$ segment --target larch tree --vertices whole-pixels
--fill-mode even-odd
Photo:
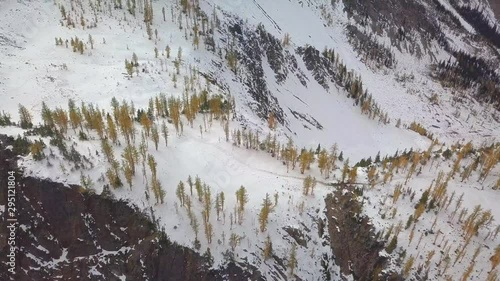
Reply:
[[[114,122],[113,123],[113,119],[110,114],[107,114],[107,133],[108,137],[114,144],[118,144],[118,134],[117,129]],[[71,117],[71,114],[70,115]]]
[[[318,167],[320,170],[321,175],[324,175],[326,178],[326,175],[327,171],[326,171],[328,160],[329,162],[327,150],[323,148],[320,152],[318,156]]]
[[[211,190],[210,186],[206,185],[208,184],[203,184],[203,205],[206,216],[206,222],[208,223],[210,217],[210,213],[212,205]]]
[[[409,277],[409,274],[413,266],[414,262],[414,257],[412,256],[411,255],[405,263],[402,272],[402,274],[405,279]]]
[[[177,187],[176,194],[177,198],[178,197],[181,207],[184,207],[185,190],[185,186],[183,182],[181,181],[180,181]]]
[[[338,152],[338,148],[337,144],[333,144],[335,145],[332,145],[329,156],[329,163],[331,167],[330,168],[334,170],[336,169],[336,163],[337,159],[341,160],[339,155],[337,154]]]
[[[155,145],[155,150],[158,150],[158,146],[160,138],[158,130],[158,127],[155,125],[154,124],[151,130],[151,137]]]
[[[53,119],[51,110],[49,109],[45,103],[46,102],[42,102],[42,109],[41,114],[42,120],[44,123],[44,125],[50,128],[53,128],[54,126],[54,121]]]
[[[275,116],[273,112],[272,111],[269,115],[268,120],[268,125],[271,130],[274,130],[276,126],[276,121]]]
[[[346,179],[349,174],[349,159],[347,159],[344,163],[344,165],[342,171],[342,182],[345,182]]]
[[[289,33],[285,33],[283,40],[283,42],[282,42],[284,47],[286,47],[290,46],[290,44],[291,38]]]
[[[112,168],[108,168],[106,175],[108,179],[109,183],[112,187],[116,189],[122,187],[123,185],[118,173],[118,167],[119,165],[117,161],[113,161]]]
[[[497,271],[492,271],[494,270],[490,271],[486,280],[487,281],[498,281],[498,275]]]
[[[462,276],[461,281],[465,281],[470,280],[469,278],[474,268],[475,264],[475,262],[471,262],[470,264],[464,272]]]
[[[162,187],[161,182],[156,177],[152,177],[152,188],[154,192],[155,197],[157,201],[157,205],[158,203],[163,204],[164,202],[165,194],[166,194],[163,188]]]
[[[130,189],[132,189],[132,182],[134,173],[131,167],[124,161],[122,161],[122,167],[125,178],[128,184]]]
[[[356,183],[357,175],[357,168],[356,166],[351,169],[350,169],[349,173],[349,177],[348,181],[351,185],[352,184]]]
[[[34,160],[39,161],[46,157],[43,151],[43,150],[45,147],[43,140],[39,139],[41,140],[35,140],[30,146],[30,152],[33,157]]]
[[[143,112],[140,117],[140,122],[143,127],[144,130],[147,138],[148,136],[149,138],[150,134],[152,125],[152,121],[151,120],[147,115],[147,114]]]
[[[218,222],[220,219],[220,214],[222,209],[221,208],[221,204],[219,194],[216,194],[215,205],[215,207],[217,219]]]
[[[225,203],[225,195],[223,191],[222,190],[219,194],[221,206],[221,211],[224,211]]]
[[[149,153],[147,158],[148,162],[148,165],[150,169],[152,175],[154,178],[157,174],[157,163],[154,157],[150,154]]]
[[[374,187],[376,183],[376,179],[378,175],[377,174],[377,170],[376,166],[370,166],[370,168],[368,170],[367,176],[371,187],[373,188]]]
[[[259,212],[259,217],[260,231],[263,232],[265,231],[267,226],[269,214],[273,211],[273,204],[271,200],[270,196],[267,192],[266,195],[265,199],[263,199],[262,207],[260,213]]]
[[[165,53],[168,60],[170,57],[170,53],[171,49],[169,45],[167,45],[165,49]]]
[[[101,142],[101,147],[103,152],[106,157],[107,161],[111,164],[115,159],[113,149],[111,145],[109,143],[107,139],[102,139]]]
[[[181,111],[180,107],[181,103],[179,99],[172,97],[168,99],[168,105],[169,109],[170,117],[171,118],[177,133],[179,134],[180,128],[180,123]]]
[[[310,164],[312,163],[314,159],[314,155],[312,151],[308,151],[305,149],[303,149],[299,158],[300,162],[299,161],[300,167],[300,171],[303,175],[305,171],[305,170],[310,168]]]
[[[286,145],[284,157],[285,159],[285,163],[287,168],[287,172],[289,171],[289,167],[292,160],[292,149],[294,149],[294,147],[293,140],[290,138],[288,138],[287,147]]]
[[[30,112],[29,112],[27,108],[20,104],[19,105],[19,109],[18,109],[20,120],[20,124],[21,128],[25,129],[32,128],[33,125],[32,120],[32,116]]]
[[[66,134],[69,126],[69,120],[66,111],[61,108],[57,108],[52,112],[53,114],[53,118],[56,124],[59,128],[59,132],[64,135]]]
[[[243,221],[243,217],[244,213],[245,205],[248,201],[248,195],[245,187],[243,186],[241,186],[236,192],[237,207],[237,211],[238,223],[239,224],[241,225]]]
[[[196,176],[195,181],[195,188],[197,192],[199,202],[202,202],[203,196],[203,188],[201,180],[198,176]]]
[[[132,173],[132,175],[135,175],[135,171],[136,163],[138,162],[139,154],[135,146],[131,144],[128,144],[125,148],[122,154],[122,157]]]
[[[93,48],[94,50],[94,41],[93,37],[89,34],[89,36],[88,40],[92,50]]]
[[[161,128],[162,134],[165,140],[165,145],[168,146],[168,135],[169,137],[168,127],[166,125],[165,121],[163,121],[162,124]]]
[[[303,181],[303,194],[307,196],[308,195],[313,193],[314,187],[315,187],[317,183],[316,178],[314,178],[310,175],[308,175]]]
[[[267,259],[271,258],[273,249],[272,248],[272,243],[271,239],[269,235],[268,234],[266,240],[264,244],[263,255],[263,259],[265,260],[269,260]]]
[[[68,103],[69,111],[69,117],[72,129],[75,130],[77,129],[75,128],[81,127],[82,117],[79,109],[75,104],[74,100],[70,99],[69,99]]]
[[[288,261],[288,266],[290,270],[290,276],[294,276],[296,265],[297,267],[297,259],[296,244],[294,243],[290,252],[289,258]]]
[[[128,61],[128,59],[125,59],[125,68],[127,73],[130,79],[130,77],[132,77],[134,70],[134,65],[133,63]]]
[[[120,107],[119,114],[119,121],[118,123],[120,127],[122,133],[128,144],[133,138],[134,140],[134,125],[133,120],[130,115],[129,110],[130,110],[128,104],[124,102]]]
[[[190,194],[192,197],[193,193],[193,185],[194,185],[191,175],[189,175],[187,181],[188,184],[190,188]]]
[[[396,249],[398,241],[397,236],[398,235],[394,235],[386,249],[386,251],[390,254]]]
[[[496,268],[500,263],[500,245],[499,245],[495,248],[494,253],[490,258],[491,266],[491,271],[494,271]]]

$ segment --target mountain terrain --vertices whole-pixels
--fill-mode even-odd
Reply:
[[[493,0],[394,0],[372,1],[348,0],[80,0],[28,1],[0,0],[0,97],[1,173],[16,170],[17,237],[16,275],[9,274],[7,261],[2,264],[3,280],[326,280],[498,280],[500,257],[499,216],[500,184],[500,50],[499,3]],[[2,227],[8,224],[8,189],[2,190]],[[0,238],[0,247],[8,250],[7,235]],[[12,185],[5,179],[1,187]]]

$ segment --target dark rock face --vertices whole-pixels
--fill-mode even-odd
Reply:
[[[500,21],[500,1],[496,0],[489,0],[491,6],[495,14],[497,21]]]
[[[307,249],[307,245],[310,239],[310,237],[306,234],[308,230],[306,230],[306,232],[298,228],[290,226],[288,226],[284,228],[284,229],[289,236],[294,239],[297,244],[303,247],[306,247]]]
[[[236,38],[240,51],[238,55],[238,59],[243,69],[241,78],[243,83],[247,86],[249,93],[256,104],[253,107],[260,118],[267,119],[270,113],[274,113],[279,123],[286,124],[286,117],[276,98],[270,91],[268,87],[263,67],[264,63],[268,62],[271,68],[275,72],[276,80],[280,83],[287,78],[288,72],[282,46],[280,41],[264,30],[263,26],[259,26],[256,30],[244,29],[244,22],[237,21],[228,27],[229,32]]]
[[[308,79],[298,66],[297,58],[292,54],[293,50],[289,50],[283,46],[282,41],[266,31],[263,25],[258,25],[255,29],[247,28],[244,22],[238,19],[234,19],[232,23],[227,26],[228,32],[233,36],[235,45],[238,55],[238,60],[240,65],[238,73],[239,78],[246,87],[252,99],[256,103],[250,104],[260,118],[267,119],[270,113],[273,112],[277,120],[280,124],[288,126],[286,115],[276,98],[269,88],[268,82],[271,77],[266,77],[264,70],[267,64],[274,74],[274,81],[281,86],[290,75],[295,75],[302,85],[307,87]],[[221,34],[225,34],[225,30],[221,30]]]
[[[389,28],[397,30],[394,34],[398,34],[398,36],[406,36],[408,31],[415,30],[424,30],[421,36],[429,36],[432,38],[436,38],[440,32],[438,25],[435,19],[430,16],[428,11],[422,3],[418,1],[406,0],[392,0],[374,1],[352,0],[343,0],[345,7],[345,11],[356,19],[359,23],[366,23],[369,18],[373,23],[372,29],[379,31]],[[430,2],[433,0],[426,0],[423,2]],[[421,19],[429,19],[424,21]]]
[[[67,187],[61,184],[29,177],[24,178],[19,170],[16,177],[18,181],[16,202],[18,226],[16,243],[18,247],[15,278],[8,271],[5,263],[0,263],[0,280],[53,280],[58,276],[64,280],[119,280],[124,277],[128,280],[191,280],[195,281],[228,280],[264,280],[258,271],[251,266],[245,264],[245,270],[233,262],[228,262],[225,267],[219,270],[210,269],[210,256],[206,255],[201,256],[192,250],[170,242],[164,232],[160,231],[146,216],[123,201],[118,201],[98,195],[82,192],[78,186]],[[0,137],[0,166],[1,204],[5,205],[6,172],[16,169],[15,160],[16,153],[4,148],[14,140]],[[8,246],[4,230],[6,226],[6,216],[0,218],[0,250],[6,254]]]
[[[386,259],[385,257],[380,256],[379,252],[385,248],[383,242],[376,240],[373,228],[370,223],[368,218],[360,216],[362,205],[354,198],[353,187],[342,186],[325,199],[329,235],[336,262],[340,266],[342,273],[347,275],[352,274],[355,280],[361,281],[368,280],[402,280],[404,279],[396,274],[390,276],[378,277],[382,279],[376,279],[375,276],[385,267]],[[350,190],[344,193],[344,189]]]
[[[307,69],[312,73],[314,78],[320,85],[326,89],[329,89],[328,82],[336,83],[336,74],[333,69],[335,69],[329,61],[321,54],[319,50],[311,46],[306,46],[304,47],[300,47],[297,49],[297,53],[302,56],[302,57]],[[340,81],[337,82],[340,83]]]

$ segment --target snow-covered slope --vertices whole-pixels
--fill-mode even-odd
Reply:
[[[68,98],[94,103],[102,107],[108,107],[111,97],[130,99],[138,106],[145,106],[150,97],[161,92],[180,95],[183,90],[182,79],[178,82],[179,86],[175,89],[171,80],[172,63],[168,66],[166,57],[155,58],[154,47],[162,52],[168,44],[174,57],[181,46],[183,61],[183,74],[192,66],[205,73],[217,73],[221,84],[227,85],[232,95],[236,98],[239,114],[253,126],[262,126],[263,121],[256,118],[248,104],[254,102],[249,97],[247,88],[233,81],[231,73],[215,55],[200,48],[194,51],[191,40],[184,40],[184,31],[179,31],[176,19],[173,23],[170,18],[171,3],[153,3],[158,14],[154,20],[154,27],[158,32],[158,39],[148,40],[145,28],[139,15],[135,18],[120,11],[112,9],[112,16],[106,9],[98,15],[97,28],[68,28],[57,24],[61,19],[61,13],[52,2],[26,2],[22,5],[16,2],[6,1],[1,9],[7,22],[24,21],[24,15],[36,12],[40,18],[36,24],[27,22],[2,26],[4,35],[18,43],[14,46],[4,46],[8,55],[1,65],[2,77],[2,89],[5,105],[4,109],[13,116],[17,115],[17,103],[24,103],[38,119],[42,101],[55,106],[66,106]],[[275,83],[272,72],[263,61],[268,88],[277,99],[279,106],[284,109],[289,126],[282,131],[302,145],[315,146],[319,143],[328,144],[338,143],[342,150],[346,150],[353,159],[358,160],[368,155],[374,156],[377,152],[388,153],[398,148],[423,148],[427,143],[416,134],[396,129],[392,126],[385,126],[360,115],[359,110],[354,108],[342,90],[334,88],[327,92],[316,83],[298,58],[300,68],[309,82],[306,88],[298,80],[291,77],[279,86]],[[324,27],[314,9],[303,8],[297,3],[290,3],[290,17],[278,17],[274,20],[277,6],[264,7],[255,2],[246,1],[241,5],[227,5],[236,9],[244,9],[251,20],[248,29],[262,21],[279,39],[283,32],[271,23],[282,21],[281,25],[289,24],[293,47],[313,43],[319,50],[326,46],[334,46],[342,52],[342,59],[348,61],[347,65],[357,71],[366,70],[346,44],[336,37],[343,36],[341,24],[337,30]],[[82,56],[62,46],[55,46],[54,37],[69,39],[76,36],[87,42],[90,34],[95,42],[94,49],[88,48]],[[130,80],[125,75],[124,61],[131,58],[133,53],[137,54],[140,62],[149,71]],[[293,116],[290,110],[303,114],[316,121],[322,126],[322,130],[313,127],[308,123]],[[369,87],[375,83],[367,82],[369,91],[377,95],[377,88],[384,92],[391,89],[377,82],[379,78],[374,76],[377,87]],[[169,20],[163,22],[160,10],[165,5]],[[402,108],[401,104],[396,107],[395,98],[389,97],[392,102],[387,108]],[[29,30],[19,30],[16,26],[34,26]],[[202,3],[208,14],[212,11],[208,3]],[[297,29],[295,18],[304,19]],[[168,72],[162,71],[162,59]],[[399,87],[393,93],[403,92]],[[242,10],[233,10],[238,14],[242,14]],[[227,3],[219,3],[222,8]],[[299,17],[302,12],[309,12]]]
[[[376,155],[392,155],[397,151],[425,151],[433,140],[447,144],[472,142],[476,147],[492,143],[500,134],[498,112],[493,105],[476,101],[472,89],[445,88],[442,82],[430,77],[435,63],[454,59],[445,45],[496,62],[495,49],[476,39],[477,31],[456,9],[454,0],[417,1],[431,18],[437,1],[449,12],[434,12],[439,16],[434,24],[444,36],[428,36],[422,31],[398,29],[410,39],[396,42],[390,29],[377,30],[377,21],[360,24],[359,14],[351,15],[344,1],[303,0],[187,1],[193,5],[199,2],[199,10],[183,13],[179,1],[152,1],[153,18],[150,25],[144,22],[143,1],[137,1],[135,15],[127,10],[128,1],[121,0],[123,8],[116,7],[120,1],[23,1],[5,0],[0,2],[0,48],[3,58],[0,62],[0,109],[18,119],[18,104],[24,105],[33,115],[33,124],[42,123],[42,101],[52,108],[67,108],[69,99],[76,101],[77,105],[90,103],[110,113],[112,97],[133,104],[134,109],[147,109],[150,99],[160,94],[181,98],[206,91],[236,104],[228,125],[231,130],[259,132],[262,141],[270,132],[284,146],[289,138],[300,148],[331,147],[335,142],[351,164]],[[261,255],[268,234],[273,242],[273,254],[288,261],[294,238],[285,229],[308,229],[307,247],[298,247],[297,277],[303,280],[322,280],[325,271],[338,275],[340,270],[333,260],[327,238],[318,231],[318,220],[324,220],[325,198],[342,175],[341,169],[333,169],[334,178],[324,179],[315,162],[307,173],[319,179],[314,195],[303,196],[302,186],[305,175],[295,170],[288,171],[283,159],[277,160],[262,151],[248,150],[225,141],[224,118],[207,123],[208,113],[199,114],[192,126],[184,119],[184,132],[174,136],[174,126],[167,123],[171,134],[167,148],[161,144],[157,150],[150,139],[148,151],[156,160],[161,184],[166,190],[166,202],[157,205],[147,189],[148,179],[135,176],[131,190],[126,186],[112,191],[116,197],[127,200],[145,210],[152,210],[173,241],[192,247],[196,237],[192,220],[176,196],[176,188],[181,180],[187,186],[187,178],[198,176],[210,186],[212,196],[224,191],[227,207],[218,220],[212,211],[213,242],[200,238],[200,252],[210,249],[217,266],[222,265],[227,257],[224,253],[233,252],[237,260],[257,265],[269,280],[285,280],[286,267],[277,260],[266,262]],[[101,143],[93,130],[90,141],[79,139],[78,132],[69,130],[65,143],[89,159],[87,167],[81,170],[74,168],[49,143],[52,138],[44,137],[46,156],[53,148],[54,156],[41,161],[34,160],[33,155],[24,158],[22,165],[31,175],[74,184],[89,176],[97,193],[102,192],[110,165],[101,152]],[[414,202],[402,200],[392,204],[400,210],[388,220],[389,207],[384,203],[401,180],[396,176],[393,182],[366,191],[365,214],[374,219],[375,229],[383,231],[392,223],[404,222],[415,208]],[[486,181],[466,185],[458,180],[450,180],[450,192],[465,193],[464,206],[470,210],[480,202],[495,215],[500,212],[494,203],[498,198],[498,191],[491,190],[500,172],[495,168]],[[354,47],[356,30],[393,54],[394,63],[390,67],[380,66]],[[479,269],[472,275],[483,280],[488,274],[490,257],[498,241],[498,237],[481,242],[497,226],[493,220],[468,247],[485,247],[477,259]],[[423,171],[403,185],[416,193],[415,201],[439,174],[437,170],[422,162],[420,166]],[[259,231],[258,217],[265,194],[278,198],[265,232]],[[442,232],[461,244],[464,240],[458,230],[460,222],[447,219],[450,213],[437,214]],[[243,185],[248,190],[249,198],[241,225],[235,222],[236,191]],[[350,92],[357,77],[372,100],[368,114]],[[199,237],[203,237],[202,203],[198,204],[196,194],[190,194],[199,225]],[[431,237],[423,240],[423,249],[405,251],[415,257],[436,248]],[[411,122],[420,123],[428,131],[427,138],[409,129]],[[119,158],[125,148],[126,139],[120,139],[120,144],[113,145],[114,154]],[[337,61],[329,62],[321,54],[325,48],[334,50]],[[439,280],[442,268],[434,263],[429,271],[434,280]],[[138,65],[128,75],[124,61],[132,61],[135,53]],[[73,50],[70,42],[77,37],[82,41],[83,51]],[[0,133],[15,135],[21,132],[16,127],[0,128]],[[428,232],[429,221],[422,219],[415,231]],[[359,183],[366,185],[366,169],[359,167]],[[462,277],[463,269],[447,273],[454,281]],[[271,115],[277,119],[277,128],[270,130],[267,119]],[[450,14],[457,19],[458,26],[447,24]],[[388,172],[377,163],[381,178]],[[439,160],[442,166],[452,165],[451,160]],[[140,140],[142,129],[138,129],[135,139]],[[434,219],[431,211],[422,218]],[[440,158],[442,152],[435,149],[433,154]],[[319,260],[326,256],[329,261],[326,265]],[[167,118],[154,120],[158,126]],[[341,76],[349,78],[348,87]],[[400,257],[393,253],[391,262]],[[473,258],[469,253],[464,264]],[[477,191],[468,186],[487,189]]]

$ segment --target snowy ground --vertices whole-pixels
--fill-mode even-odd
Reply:
[[[132,101],[138,106],[146,106],[149,98],[161,92],[179,95],[183,90],[183,75],[187,74],[189,67],[194,66],[204,72],[219,72],[220,80],[230,86],[230,90],[237,102],[238,111],[252,126],[263,129],[264,125],[247,106],[249,98],[241,84],[235,83],[228,68],[215,68],[211,61],[219,59],[203,49],[194,50],[191,40],[184,40],[184,32],[178,30],[176,19],[173,23],[170,14],[171,2],[165,2],[167,21],[163,22],[160,12],[156,17],[154,28],[158,30],[158,39],[148,40],[141,17],[134,18],[117,10],[99,13],[97,27],[89,29],[63,27],[56,23],[61,20],[61,13],[52,2],[21,3],[7,1],[2,4],[3,19],[8,22],[26,21],[19,24],[2,26],[2,33],[16,41],[15,46],[3,45],[7,57],[0,65],[0,93],[4,102],[2,109],[16,117],[18,104],[22,103],[30,109],[38,121],[42,101],[54,106],[67,107],[67,99],[72,98],[78,101],[92,102],[103,108],[108,107],[112,96]],[[262,22],[270,32],[281,38],[285,30],[290,33],[293,47],[311,44],[321,50],[326,46],[334,47],[349,68],[362,75],[364,83],[384,110],[388,111],[393,123],[398,117],[407,124],[415,120],[429,127],[435,124],[432,117],[437,114],[454,119],[449,105],[431,107],[423,95],[423,86],[417,82],[405,87],[396,82],[392,73],[386,74],[374,72],[365,66],[356,56],[347,42],[339,14],[338,21],[333,27],[324,27],[318,9],[303,7],[294,2],[287,2],[287,18],[277,8],[285,4],[280,1],[259,3],[245,0],[241,5],[230,4],[223,1],[214,4],[238,14],[244,12],[249,15],[249,23],[255,25]],[[361,115],[359,109],[352,106],[352,101],[346,98],[344,93],[334,88],[328,93],[318,85],[310,75],[305,73],[310,82],[308,88],[303,87],[294,76],[290,78],[282,85],[276,85],[270,89],[278,99],[280,106],[310,115],[323,125],[324,129],[305,128],[303,121],[293,118],[288,111],[291,132],[283,131],[300,145],[315,146],[319,143],[330,145],[336,143],[355,161],[377,153],[388,154],[396,150],[413,147],[422,149],[428,145],[428,141],[414,133],[381,124]],[[54,37],[66,39],[77,36],[87,43],[89,34],[94,38],[94,49],[88,49],[82,56],[62,46],[55,46]],[[125,76],[124,59],[131,59],[133,53],[137,54],[139,61],[149,71],[129,80]],[[456,139],[455,132],[466,138],[470,134],[461,128],[463,121],[450,120],[450,124],[438,130],[439,138],[444,137],[444,141]],[[177,88],[173,87],[173,61],[179,47],[182,48],[182,74],[178,76]],[[415,81],[423,80],[412,67],[419,65],[409,61],[393,72],[408,73],[413,72],[417,75]],[[31,14],[36,10],[36,24],[25,20],[23,14]],[[171,59],[166,59],[162,52],[168,44],[171,49]],[[472,126],[485,120],[480,116],[467,121]],[[202,7],[210,15],[213,8],[211,4],[202,2]],[[160,58],[155,60],[154,47],[159,49]],[[484,130],[471,128],[475,136]],[[484,134],[496,134],[486,127]],[[32,26],[27,30],[19,29],[18,26]],[[449,102],[450,96],[443,96],[442,100]],[[420,89],[421,94],[415,94],[412,89]],[[461,113],[462,119],[467,117],[467,113]],[[159,12],[161,3],[155,3]],[[339,6],[335,13],[340,13]],[[300,59],[299,66],[304,66]],[[487,122],[481,126],[489,126]],[[427,85],[432,88],[437,85]],[[280,28],[275,27],[274,21]]]
[[[500,244],[500,236],[492,237],[500,226],[498,219],[500,209],[497,203],[500,198],[500,192],[490,189],[500,177],[500,167],[496,167],[490,176],[483,182],[478,182],[478,173],[473,173],[469,180],[462,182],[459,173],[449,181],[446,194],[447,198],[453,197],[448,206],[425,211],[418,221],[406,229],[406,225],[410,215],[415,216],[415,207],[422,195],[436,180],[438,173],[442,170],[446,175],[450,170],[454,162],[438,159],[432,165],[428,164],[422,167],[422,173],[413,177],[405,184],[407,169],[394,176],[392,182],[365,189],[365,212],[372,220],[376,228],[387,233],[391,226],[395,229],[400,222],[402,227],[398,237],[399,253],[405,251],[407,260],[411,255],[416,259],[412,268],[425,267],[425,263],[430,252],[434,250],[429,269],[429,276],[436,280],[461,280],[465,271],[470,265],[476,250],[480,251],[476,259],[472,274],[465,280],[485,280],[491,269],[489,259],[493,254],[494,249]],[[480,229],[479,234],[473,237],[466,249],[464,258],[456,261],[456,257],[463,247],[465,242],[463,226],[465,219],[478,204],[485,211],[490,210],[494,218],[491,223]],[[402,185],[403,192],[394,204],[394,192],[398,185]],[[468,213],[459,221],[458,217],[462,209],[466,209]],[[463,200],[455,214],[453,214],[461,195]],[[448,269],[444,272],[447,256],[450,261]],[[392,215],[395,208],[397,211],[394,217]],[[412,200],[410,193],[415,193]],[[400,255],[396,252],[394,256]]]
[[[217,71],[235,98],[238,114],[242,114],[251,128],[267,133],[266,122],[258,119],[247,105],[249,99],[245,89],[233,79],[227,67],[217,68],[211,62],[219,58],[201,48],[196,51],[170,15],[173,1],[155,2],[154,28],[158,30],[158,39],[148,40],[141,13],[137,18],[116,9],[97,14],[97,28],[69,28],[61,26],[61,13],[53,1],[22,2],[7,0],[0,2],[0,49],[4,57],[0,64],[0,109],[17,118],[17,107],[20,102],[33,112],[35,122],[39,122],[42,100],[50,106],[67,108],[68,99],[72,98],[78,102],[90,102],[108,110],[112,96],[132,102],[139,108],[147,106],[148,99],[160,93],[179,96],[184,92],[184,79],[191,66],[207,72]],[[382,125],[360,114],[359,109],[337,89],[327,92],[317,84],[311,82],[306,89],[293,77],[281,85],[269,83],[281,106],[310,114],[324,126],[324,130],[306,129],[301,121],[290,118],[290,129],[296,134],[289,134],[299,146],[316,147],[319,142],[325,147],[337,143],[351,163],[370,156],[392,154],[397,150],[427,148],[430,142],[416,133],[394,127],[395,120],[399,118],[406,124],[416,120],[431,130],[440,140],[448,144],[464,139],[479,143],[500,136],[499,124],[491,118],[495,112],[471,100],[467,105],[452,105],[452,92],[427,78],[429,58],[418,61],[410,56],[396,52],[398,63],[396,69],[385,72],[372,70],[361,61],[348,43],[344,31],[347,20],[340,4],[331,12],[335,20],[333,26],[325,25],[315,0],[311,6],[298,1],[279,0],[271,1],[260,0],[243,1],[220,0],[216,1],[201,1],[201,7],[210,15],[214,9],[221,15],[220,9],[241,15],[253,26],[262,22],[268,31],[281,39],[287,31],[291,36],[293,46],[313,45],[321,51],[325,46],[333,47],[350,69],[361,75],[365,86],[392,119],[393,125]],[[238,257],[259,265],[265,274],[272,274],[272,266],[261,260],[261,251],[267,234],[271,235],[275,254],[286,259],[291,247],[291,240],[282,228],[286,226],[311,229],[311,242],[307,249],[298,247],[298,276],[305,280],[320,280],[318,273],[322,270],[317,257],[327,252],[317,234],[315,222],[316,210],[324,207],[324,197],[330,189],[319,183],[313,196],[302,196],[302,175],[296,171],[287,172],[285,167],[268,154],[236,147],[225,141],[222,127],[216,121],[210,131],[200,135],[197,120],[193,130],[185,126],[184,135],[170,137],[168,146],[155,151],[150,141],[149,152],[156,158],[162,184],[167,191],[165,204],[155,205],[153,199],[146,200],[143,180],[139,176],[135,178],[132,191],[125,187],[114,192],[115,196],[129,200],[146,211],[151,206],[172,239],[184,245],[193,246],[194,233],[184,208],[180,207],[175,191],[177,184],[197,175],[211,186],[212,194],[223,191],[226,195],[226,218],[217,221],[213,212],[210,219],[214,226],[214,241],[209,245],[204,237],[200,205],[193,194],[194,210],[200,224],[201,253],[209,246],[217,264],[223,261],[221,253],[229,249],[229,237],[233,233],[243,237],[235,252]],[[389,208],[382,202],[400,180],[396,174],[393,182],[366,192],[370,202],[366,211],[378,229],[386,229],[391,223],[404,222],[414,210],[414,203],[437,175],[437,170],[424,167],[422,174],[407,183],[417,193],[412,204],[407,197],[397,201],[398,213],[394,219],[381,219],[379,208]],[[500,214],[498,191],[492,191],[489,186],[500,175],[497,167],[484,185],[471,180],[465,184],[452,179],[448,192],[464,193],[464,204],[469,210],[479,203],[494,214]],[[68,165],[56,157],[48,168],[46,161],[37,162],[28,156],[21,164],[33,175],[76,184],[80,183],[80,172],[60,168]],[[104,183],[97,181],[108,167],[104,158],[94,152],[102,150],[98,141],[81,142],[74,136],[77,150],[90,158],[95,168],[84,171],[95,181],[95,188],[99,193]],[[489,268],[488,259],[499,240],[483,240],[486,233],[482,232],[473,241],[467,256],[458,268],[462,269],[478,244],[484,248],[478,256],[474,280],[484,280]],[[249,197],[244,223],[231,225],[229,216],[235,205],[235,192],[242,184],[248,189]],[[266,193],[279,195],[278,205],[271,215],[267,232],[259,233],[257,216]],[[439,224],[433,228],[443,231],[442,237],[449,237],[455,249],[462,239],[456,219],[448,222],[449,210],[439,213]],[[77,36],[87,42],[90,33],[94,40],[94,49],[87,49],[82,56],[63,46],[55,46],[54,37],[66,39]],[[125,74],[124,60],[131,59],[133,53],[137,54],[140,64],[148,71],[130,79]],[[407,256],[421,254],[437,247],[431,244],[435,236],[429,235],[422,240],[420,248],[407,247]],[[425,213],[416,228],[414,244],[433,222],[433,215]],[[182,47],[182,64],[176,87],[172,79],[174,71],[173,60]],[[415,75],[414,80],[403,83],[395,81],[395,73]],[[0,133],[19,134],[21,129],[0,127]],[[431,105],[427,99],[435,92],[439,95],[439,105]],[[408,230],[401,231],[399,245],[407,245]],[[449,269],[453,281],[460,277],[464,270]],[[449,59],[435,45],[434,50],[439,59]],[[167,44],[171,49],[171,58],[167,59],[163,53]],[[166,6],[167,21],[163,22],[160,10]],[[71,11],[69,1],[57,1]],[[123,148],[115,146],[115,155],[120,155]],[[305,210],[299,215],[298,208],[303,201]],[[160,58],[155,58],[154,47],[160,50]],[[91,18],[89,8],[85,6],[87,20]],[[310,172],[319,179],[319,173],[316,168]],[[439,281],[437,269],[430,272]],[[273,77],[271,70],[266,68],[266,76]],[[489,228],[493,229],[498,224],[495,220]],[[231,129],[239,127],[237,123],[231,123]],[[303,63],[299,59],[299,67],[304,68]],[[315,81],[308,72],[309,81]],[[381,36],[380,43],[388,39]],[[423,263],[419,257],[415,264]],[[436,253],[433,261],[441,256]],[[442,162],[443,170],[448,162]]]
[[[321,280],[319,273],[322,269],[319,257],[330,252],[328,246],[323,246],[322,237],[318,237],[316,219],[324,215],[319,211],[324,209],[324,198],[331,189],[320,182],[315,190],[314,195],[304,196],[302,188],[303,176],[297,170],[287,173],[286,167],[266,153],[237,147],[225,141],[223,129],[215,123],[211,130],[201,137],[198,129],[186,128],[183,136],[170,138],[168,148],[161,143],[158,151],[154,151],[154,143],[149,141],[149,151],[155,158],[158,164],[159,178],[166,192],[165,204],[156,205],[154,198],[146,199],[144,179],[140,175],[139,167],[131,191],[126,183],[123,187],[112,192],[118,198],[128,200],[148,213],[151,206],[154,213],[172,240],[186,246],[193,247],[195,236],[185,208],[181,207],[175,191],[180,180],[184,182],[189,194],[188,176],[199,177],[211,187],[212,196],[223,191],[225,195],[225,209],[218,221],[213,207],[211,213],[211,221],[214,227],[213,241],[209,245],[203,233],[202,214],[202,204],[198,202],[196,191],[191,195],[195,215],[200,225],[198,237],[201,243],[200,253],[204,253],[209,246],[217,267],[224,261],[223,253],[230,250],[229,240],[232,233],[242,237],[234,253],[238,260],[247,259],[251,264],[258,265],[262,271],[270,277],[273,272],[272,263],[262,261],[262,250],[268,234],[273,242],[273,253],[286,260],[289,256],[293,239],[285,232],[284,227],[292,227],[300,230],[309,229],[307,234],[310,238],[307,248],[299,247],[297,251],[298,259],[297,275],[306,280]],[[26,171],[26,175],[57,180],[70,184],[80,184],[80,172],[70,170],[72,165],[62,160],[56,148],[52,148],[56,157],[39,162],[27,157],[19,163]],[[73,138],[77,145],[77,150],[91,160],[95,168],[80,171],[85,175],[89,175],[93,179],[97,179],[104,175],[108,165],[103,155],[97,157],[95,151],[101,151],[100,141],[87,141],[81,142]],[[259,229],[258,214],[267,192],[274,203],[274,195],[278,193],[278,203],[271,214],[267,230],[261,234]],[[241,185],[245,186],[249,196],[243,224],[231,223],[236,203],[235,192]],[[20,132],[11,128],[0,128],[0,133],[14,134]],[[99,194],[104,183],[95,180],[94,187]],[[119,155],[123,147],[115,146],[115,154]],[[47,147],[46,154],[50,153]],[[174,131],[173,125],[170,129]]]

